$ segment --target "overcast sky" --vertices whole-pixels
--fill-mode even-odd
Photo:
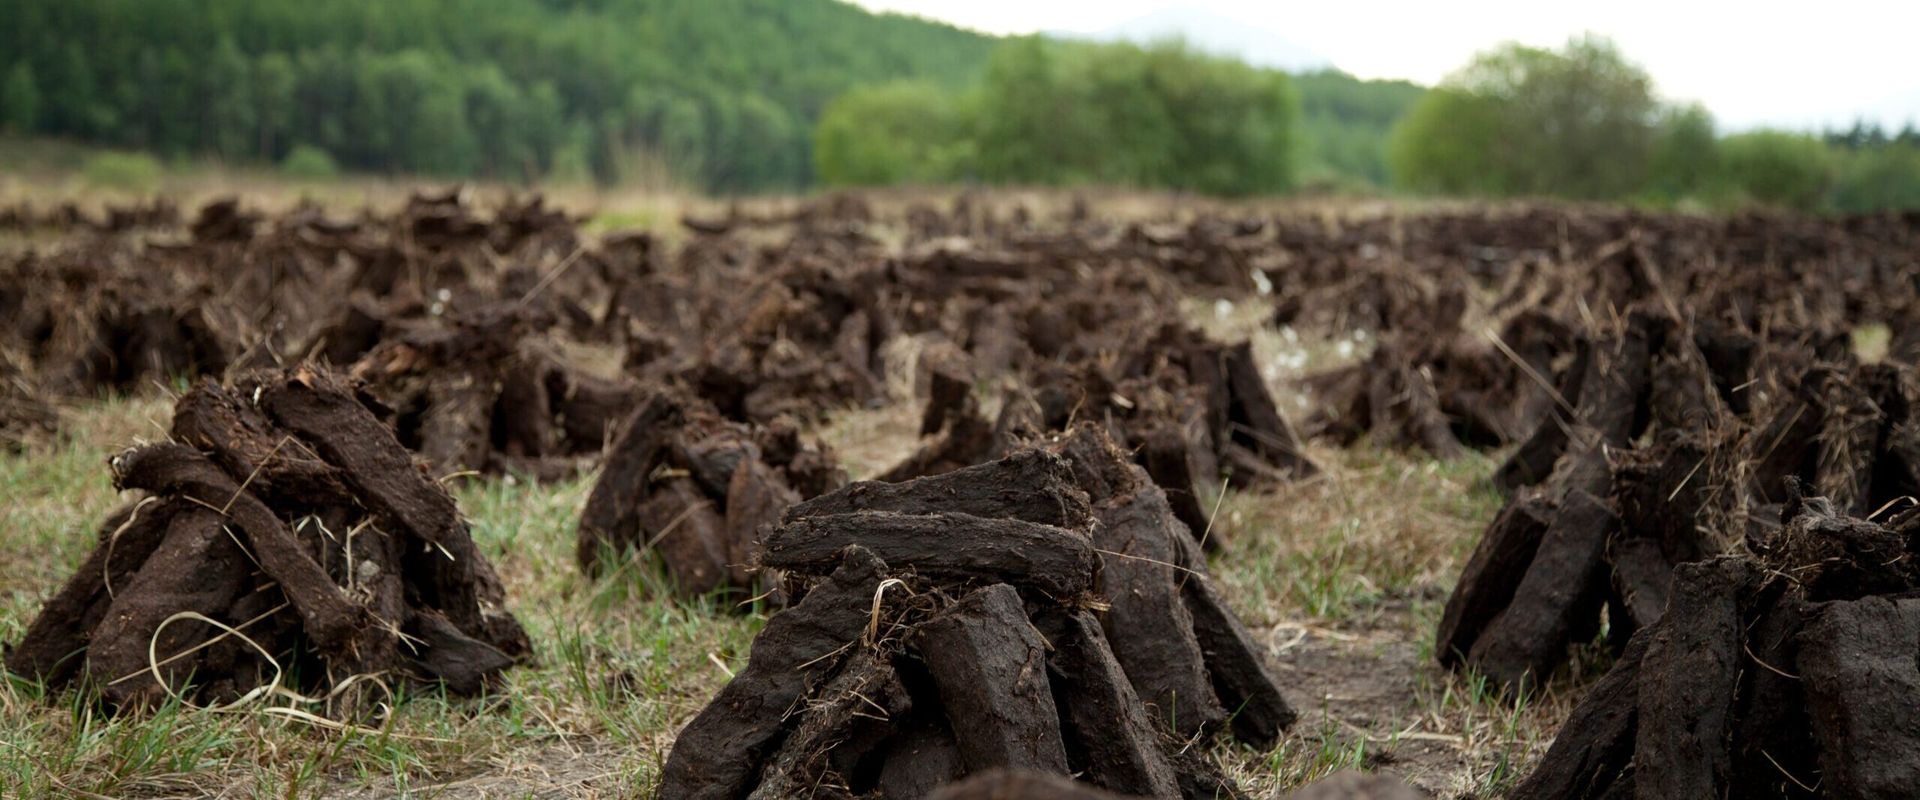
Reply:
[[[999,35],[1043,31],[1096,32],[1173,5],[1202,8],[1266,29],[1321,54],[1341,69],[1366,78],[1404,78],[1431,85],[1477,52],[1507,40],[1550,47],[1583,30],[1607,35],[1653,75],[1663,96],[1704,102],[1727,128],[1844,126],[1857,116],[1878,119],[1891,128],[1920,119],[1920,3],[1913,0],[1822,0],[1818,2],[1635,0],[1573,4],[1536,0],[1457,0],[1445,3],[1366,0],[1287,2],[1252,0],[853,0],[868,8],[912,13]]]

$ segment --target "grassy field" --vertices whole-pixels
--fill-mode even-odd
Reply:
[[[592,582],[573,568],[573,524],[592,482],[590,477],[549,486],[501,479],[468,482],[457,493],[480,545],[501,569],[514,609],[533,635],[539,662],[510,672],[504,689],[485,701],[458,701],[433,694],[396,698],[391,715],[350,727],[322,726],[262,707],[217,711],[171,706],[144,713],[105,717],[81,697],[48,694],[32,683],[10,678],[0,693],[0,796],[164,797],[633,797],[649,792],[677,729],[741,666],[764,615],[667,599],[641,564]],[[1270,753],[1222,744],[1219,755],[1257,796],[1269,796],[1345,766],[1389,770],[1444,796],[1495,796],[1544,745],[1571,700],[1564,675],[1542,696],[1515,705],[1492,698],[1482,685],[1431,666],[1431,629],[1459,565],[1499,501],[1481,482],[1497,462],[1482,456],[1449,463],[1366,447],[1311,452],[1328,469],[1320,479],[1259,493],[1230,490],[1219,503],[1213,535],[1226,543],[1213,566],[1248,624],[1272,647],[1279,674],[1304,717]],[[0,637],[15,640],[43,600],[86,554],[100,520],[118,503],[103,462],[124,447],[162,437],[171,405],[158,388],[149,396],[65,408],[63,436],[0,462]],[[874,473],[911,449],[917,404],[906,398],[886,408],[847,410],[818,429],[857,477]],[[1283,332],[1260,329],[1246,310],[1196,305],[1191,311],[1221,335],[1251,332],[1285,405],[1289,380],[1307,365],[1354,357],[1353,343],[1304,344]]]
[[[537,663],[509,671],[503,690],[478,702],[427,695],[395,698],[389,714],[353,725],[327,724],[266,704],[221,711],[175,706],[107,717],[86,699],[8,677],[0,688],[0,797],[634,797],[649,794],[677,730],[743,665],[764,613],[670,600],[645,564],[589,581],[572,565],[574,523],[592,484],[592,475],[550,486],[499,479],[468,481],[456,490],[477,542],[503,575],[512,607],[534,638]],[[1590,675],[1561,675],[1539,696],[1515,704],[1491,697],[1485,686],[1432,665],[1432,628],[1460,565],[1500,500],[1481,485],[1498,460],[1478,455],[1450,463],[1366,446],[1310,451],[1326,472],[1312,481],[1260,492],[1226,491],[1209,537],[1226,542],[1212,566],[1245,620],[1271,648],[1277,673],[1303,718],[1278,747],[1265,753],[1223,743],[1217,755],[1256,797],[1271,797],[1339,768],[1388,770],[1444,797],[1497,796],[1540,751]],[[171,410],[167,388],[155,386],[140,396],[63,407],[60,437],[0,459],[0,642],[16,640],[44,601],[85,557],[107,512],[123,501],[110,487],[105,460],[126,447],[164,438]],[[1304,415],[1293,381],[1304,372],[1365,357],[1366,338],[1325,339],[1267,326],[1263,302],[1192,301],[1184,314],[1221,339],[1250,337],[1284,411]],[[401,202],[412,186],[404,182],[352,179],[314,184],[170,171],[166,188],[190,213],[198,199],[235,192],[268,209],[313,198],[336,210]],[[901,396],[885,407],[846,410],[817,427],[855,478],[875,474],[912,450],[920,401]],[[725,204],[656,192],[579,190],[553,199],[595,220],[590,228],[656,227],[672,233],[682,212],[713,213]],[[70,181],[39,184],[38,203],[70,199],[89,205],[127,198]],[[1178,198],[1119,198],[1134,218],[1152,218],[1178,207]],[[35,188],[0,177],[0,202]]]

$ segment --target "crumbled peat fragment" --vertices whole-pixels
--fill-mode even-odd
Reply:
[[[1844,514],[1862,515],[1894,507],[1920,489],[1920,449],[1912,448],[1916,383],[1909,369],[1886,365],[1807,365],[1807,351],[1725,331],[1697,332],[1648,311],[1629,314],[1618,336],[1583,349],[1571,414],[1547,419],[1498,477],[1517,481],[1507,504],[1481,537],[1444,611],[1437,634],[1437,658],[1446,667],[1474,669],[1500,686],[1524,691],[1544,680],[1566,661],[1570,648],[1594,638],[1604,615],[1616,653],[1638,630],[1655,624],[1674,601],[1673,578],[1676,568],[1745,546],[1764,547],[1778,534],[1782,504],[1802,485],[1824,496]],[[1769,389],[1761,402],[1732,403],[1720,387],[1757,372],[1789,381]],[[1518,463],[1546,452],[1548,440],[1556,449],[1550,471]]]
[[[1032,770],[1012,769],[993,769],[942,787],[928,796],[928,800],[1121,800],[1141,795],[1124,795],[1102,790],[1057,774]]]
[[[677,593],[691,598],[721,592],[742,598],[756,596],[763,582],[758,572],[766,536],[790,504],[838,487],[846,481],[825,446],[803,446],[791,424],[751,425],[724,420],[702,404],[664,391],[647,395],[621,425],[577,527],[576,554],[581,567],[591,573],[601,572],[605,557],[624,557],[632,551],[657,561]],[[838,548],[819,558],[838,561]]]
[[[1394,777],[1351,770],[1346,770],[1332,774],[1289,795],[1286,800],[1422,800],[1427,796]]]
[[[341,381],[321,371],[252,374],[231,388],[204,381],[177,401],[172,441],[132,449],[112,459],[115,484],[145,496],[107,520],[100,544],[5,654],[8,670],[57,687],[77,683],[98,691],[111,707],[147,706],[181,694],[193,702],[226,702],[281,680],[280,688],[333,700],[336,712],[353,713],[373,705],[365,678],[443,686],[454,694],[477,695],[530,650],[527,636],[506,608],[502,583],[475,547],[453,501]]]
[[[860,482],[791,507],[761,549],[763,563],[786,570],[784,588],[795,604],[775,616],[755,641],[747,667],[679,734],[663,774],[663,798],[782,797],[802,787],[813,796],[923,797],[957,780],[1001,770],[1030,771],[1053,778],[1013,778],[1019,784],[1153,797],[1235,797],[1237,791],[1192,744],[1230,727],[1250,743],[1267,746],[1294,717],[1264,664],[1264,654],[1211,588],[1199,551],[1148,476],[1095,428],[1085,427],[1050,448],[1022,450],[1002,459],[900,484]]]
[[[1518,800],[1629,796],[1864,798],[1910,797],[1920,779],[1920,605],[1913,598],[1920,589],[1919,514],[1909,512],[1884,525],[1838,514],[1824,497],[1796,502],[1792,518],[1758,556],[1738,552],[1676,567],[1668,607],[1661,619],[1636,634],[1612,670],[1587,694],[1534,771],[1510,795]]]

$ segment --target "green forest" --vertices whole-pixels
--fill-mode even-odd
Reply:
[[[15,0],[0,5],[0,132],[151,153],[163,159],[208,158],[316,177],[346,171],[521,182],[665,182],[715,194],[791,191],[821,186],[958,183],[1140,186],[1234,196],[1307,190],[1487,197],[1549,196],[1695,207],[1777,206],[1826,212],[1920,207],[1920,134],[1861,126],[1824,133],[1719,130],[1708,111],[1659,98],[1652,77],[1603,39],[1580,37],[1555,50],[1512,45],[1481,54],[1432,89],[1401,81],[1363,81],[1335,70],[1289,75],[1205,55],[1174,41],[1143,46],[992,37],[913,17],[872,13],[836,0]]]
[[[1287,88],[1288,78],[1165,48],[1081,47],[1069,58],[1031,39],[1005,41],[916,18],[873,14],[836,0],[348,0],[320,3],[289,0],[18,0],[0,5],[0,129],[175,156],[209,156],[235,163],[285,164],[301,173],[329,169],[526,181],[592,179],[610,183],[664,175],[711,193],[784,190],[817,185],[815,135],[825,109],[851,90],[865,95],[846,102],[912,106],[923,119],[899,121],[928,131],[910,149],[938,148],[931,135],[959,140],[962,93],[990,94],[1042,56],[1056,73],[1051,89],[1073,92],[1081,126],[1053,137],[1008,119],[965,153],[949,153],[938,171],[881,169],[881,179],[974,179],[1037,183],[1102,181],[1235,192],[1285,190],[1297,179],[1384,185],[1386,128],[1420,91],[1408,83],[1374,86],[1334,72],[1294,79],[1305,98]],[[1245,81],[1214,107],[1235,117],[1157,118],[1157,140],[1133,142],[1127,164],[1103,155],[1102,120],[1140,122],[1142,111],[1123,107],[1148,71],[1217,88]],[[1186,155],[1148,155],[1170,142],[1215,164],[1188,164]],[[1215,157],[1212,146],[1238,138],[1242,149]],[[1069,164],[1035,157],[1048,149],[1074,155]],[[1179,102],[1180,86],[1160,85],[1158,97]],[[1190,115],[1194,110],[1163,105],[1149,113]],[[1244,170],[1218,159],[1248,155]]]
[[[663,167],[701,188],[716,191],[802,187],[811,182],[811,133],[819,112],[833,97],[855,85],[907,75],[951,86],[970,81],[995,44],[990,38],[919,20],[874,14],[831,0],[36,0],[0,3],[0,121],[13,130],[175,155],[195,151],[234,161],[280,162],[304,145],[353,170],[526,180],[543,178],[619,180]]]

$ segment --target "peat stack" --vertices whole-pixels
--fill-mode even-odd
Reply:
[[[883,291],[882,257],[865,245],[797,236],[782,249],[759,249],[736,237],[704,237],[690,242],[677,254],[672,270],[626,287],[619,298],[622,312],[645,326],[628,340],[628,368],[645,378],[687,385],[728,418],[763,425],[783,417],[810,419],[827,409],[869,403],[882,395],[880,349],[895,335],[896,316]]]
[[[828,796],[924,797],[961,778],[1000,768],[1075,777],[1110,792],[1161,797],[1236,796],[1236,789],[1190,744],[1225,726],[1223,707],[1240,710],[1231,729],[1244,740],[1267,745],[1293,718],[1250,636],[1219,599],[1205,573],[1176,563],[1198,557],[1155,487],[1105,439],[1090,431],[1050,450],[1026,449],[1004,459],[906,483],[859,482],[792,507],[766,543],[761,562],[785,571],[790,607],[773,617],[755,641],[748,665],[680,734],[666,764],[660,794],[665,798]]]
[[[1155,327],[1130,340],[1111,340],[1121,329],[1090,336],[1076,347],[1079,360],[1066,364],[1041,364],[1028,377],[1039,428],[1061,432],[1078,421],[1104,422],[1115,439],[1131,450],[1168,437],[1182,450],[1183,469],[1196,476],[1230,475],[1233,485],[1244,488],[1312,477],[1320,470],[1306,455],[1295,429],[1279,409],[1255,362],[1250,341],[1222,344],[1185,325],[1172,324]],[[975,441],[997,443],[993,436],[980,436]]]
[[[920,447],[876,478],[882,482],[898,482],[940,474],[993,459],[1006,454],[1015,446],[1009,427],[1020,410],[1017,397],[1010,396],[1003,407],[1000,422],[989,421],[983,414],[973,393],[973,376],[970,362],[963,358],[951,357],[927,359],[928,387],[919,433],[923,440]]]
[[[788,505],[841,487],[846,477],[824,445],[803,443],[790,421],[753,426],[726,420],[705,404],[663,391],[647,395],[623,422],[585,506],[576,534],[576,560],[590,575],[600,572],[608,559],[634,552],[658,563],[675,593],[692,598],[720,591],[748,598],[760,594],[759,558],[765,537]]]
[[[1584,344],[1556,385],[1555,408],[1494,476],[1495,483],[1513,492],[1474,550],[1445,609],[1438,629],[1436,656],[1445,667],[1473,667],[1503,687],[1525,689],[1542,680],[1564,661],[1570,646],[1595,636],[1605,607],[1616,646],[1660,613],[1672,564],[1722,552],[1731,542],[1708,534],[1733,529],[1727,518],[1744,514],[1744,496],[1734,489],[1744,423],[1729,410],[1730,376],[1714,370],[1697,337],[1664,316],[1640,310],[1619,321],[1612,334]]]
[[[923,418],[923,446],[881,475],[881,480],[900,481],[933,475],[1004,456],[1038,433],[1065,431],[1079,422],[1097,421],[1165,493],[1179,521],[1211,550],[1210,519],[1200,500],[1208,488],[1221,487],[1222,477],[1241,488],[1312,477],[1319,472],[1263,381],[1248,342],[1225,346],[1184,325],[1155,327],[1145,339],[1123,345],[1119,353],[1090,354],[1074,364],[1048,363],[1038,365],[1027,378],[1032,392],[1009,391],[996,419],[987,420],[973,399],[965,365],[936,365]]]
[[[1695,562],[1765,538],[1778,529],[1789,486],[1810,486],[1844,514],[1865,515],[1887,510],[1920,491],[1920,442],[1911,415],[1916,389],[1909,371],[1888,365],[1816,364],[1786,378],[1806,354],[1769,351],[1756,340],[1691,332],[1653,316],[1636,314],[1615,342],[1585,350],[1573,414],[1545,423],[1499,475],[1525,481],[1552,452],[1552,467],[1535,486],[1521,486],[1484,533],[1447,605],[1436,636],[1442,665],[1473,668],[1503,686],[1526,688],[1564,663],[1569,646],[1592,639],[1605,609],[1610,639],[1618,651],[1636,631],[1657,621],[1667,606],[1675,566]],[[1750,358],[1726,359],[1727,352],[1746,352]]]
[[[1636,635],[1611,671],[1589,691],[1538,766],[1510,795],[1517,800],[1628,797],[1908,798],[1920,783],[1920,604],[1920,515],[1910,510],[1884,525],[1840,513],[1824,497],[1789,503],[1790,522],[1755,549],[1677,567],[1666,614]]]
[[[195,702],[227,702],[289,691],[323,699],[343,713],[371,705],[367,686],[401,680],[441,685],[454,694],[475,695],[530,650],[526,634],[506,608],[502,582],[478,551],[451,496],[425,472],[347,385],[322,371],[302,370],[250,376],[229,388],[204,381],[176,403],[171,441],[134,448],[111,460],[115,486],[145,493],[102,525],[99,545],[5,654],[8,670],[55,687],[80,682],[115,707],[148,705],[181,695]]]
[[[1165,324],[1119,356],[1117,367],[1099,378],[1063,392],[1043,386],[1037,389],[1047,423],[1062,430],[1075,419],[1118,418],[1129,445],[1146,442],[1158,431],[1172,430],[1185,437],[1192,452],[1188,461],[1230,474],[1233,485],[1245,488],[1311,477],[1320,470],[1308,457],[1293,426],[1280,411],[1254,358],[1250,340],[1223,345],[1190,326]],[[1157,393],[1168,399],[1150,402]],[[1122,390],[1101,395],[1103,388]]]
[[[1314,434],[1346,447],[1369,433],[1385,445],[1419,447],[1438,458],[1456,458],[1468,448],[1499,447],[1525,438],[1554,409],[1556,374],[1563,385],[1567,379],[1567,361],[1578,345],[1568,327],[1546,314],[1530,310],[1507,321],[1495,340],[1453,328],[1399,331],[1381,337],[1373,353],[1363,362],[1309,376],[1305,383],[1320,402],[1304,426]]]
[[[638,391],[628,383],[597,378],[575,369],[542,341],[554,323],[552,316],[513,304],[497,303],[445,317],[389,313],[362,297],[322,337],[337,356],[352,353],[358,342],[367,347],[349,371],[393,412],[393,424],[402,440],[441,474],[460,472],[516,473],[549,480],[570,476],[599,454]]]

